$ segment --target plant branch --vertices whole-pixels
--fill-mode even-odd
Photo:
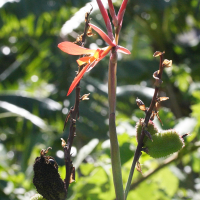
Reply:
[[[135,167],[137,162],[138,161],[141,154],[142,149],[143,145],[143,141],[145,134],[145,130],[144,132],[145,127],[147,127],[154,108],[155,106],[157,97],[159,90],[160,87],[163,70],[164,68],[162,64],[163,62],[163,53],[160,52],[159,57],[160,55],[160,60],[159,69],[157,72],[156,80],[155,84],[156,86],[154,92],[154,93],[150,106],[147,111],[146,114],[144,122],[145,125],[142,130],[140,138],[138,142],[138,144],[135,153],[131,168],[128,179],[125,190],[125,200],[126,200],[128,193],[130,189],[131,182],[134,172]],[[157,52],[153,55],[156,56],[157,56],[157,54],[155,54],[159,52]]]
[[[79,112],[80,94],[80,82],[79,82],[76,87],[75,98],[75,102],[74,107],[71,108],[67,117],[66,118],[64,127],[70,116],[70,124],[69,135],[67,141],[67,143],[64,143],[63,147],[64,149],[64,155],[66,171],[66,176],[64,181],[65,183],[65,188],[67,192],[68,190],[69,184],[75,180],[75,169],[73,166],[71,159],[71,149],[75,135],[76,129],[76,120],[79,116]],[[90,12],[87,12],[85,16],[85,25],[84,32],[81,36],[77,42],[81,45],[79,46],[84,46],[87,33],[89,26],[89,16],[92,9],[91,8]],[[79,73],[83,68],[84,66],[80,67],[79,68]]]

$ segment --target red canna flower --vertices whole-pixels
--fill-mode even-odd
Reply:
[[[68,91],[67,96],[71,93],[83,76],[85,72],[90,70],[102,59],[115,47],[116,51],[121,52],[125,54],[130,54],[130,51],[122,46],[116,45],[112,31],[112,27],[108,15],[107,11],[104,7],[101,1],[102,0],[97,0],[97,2],[105,22],[108,33],[108,35],[102,30],[96,26],[92,24],[89,24],[102,38],[109,46],[100,49],[94,50],[82,47],[75,44],[71,42],[63,42],[58,44],[59,48],[66,53],[73,55],[77,55],[90,54],[90,56],[83,57],[78,59],[77,62],[79,66],[86,64],[86,65],[75,78],[72,83]],[[120,13],[124,14],[125,9],[127,1],[128,0],[124,0],[123,2],[120,10],[117,17],[115,15],[115,22],[118,18],[119,21],[119,14],[121,17]],[[114,13],[114,9],[112,5],[112,8],[110,3],[109,2],[112,12]],[[121,23],[121,18],[120,21]]]
[[[96,50],[94,50],[82,47],[75,44],[71,42],[67,42],[69,41],[59,43],[58,46],[60,49],[66,53],[73,55],[80,55],[87,54],[91,54],[91,56],[89,56],[83,57],[78,59],[77,62],[79,66],[84,64],[87,63],[87,64],[75,78],[71,85],[67,94],[67,96],[71,93],[83,76],[85,72],[90,70],[91,69],[102,59],[110,52],[112,48],[116,48],[116,50],[125,54],[130,54],[130,51],[127,49],[121,46],[117,45],[111,41],[107,34],[104,32],[99,28],[92,24],[89,24],[95,31],[99,33],[99,34],[104,40],[106,42],[110,45],[106,47],[101,49],[99,48]]]

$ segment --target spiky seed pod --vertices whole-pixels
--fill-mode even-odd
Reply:
[[[144,119],[140,119],[139,122],[136,123],[136,137],[138,143],[141,134],[142,128],[144,121]],[[151,135],[151,136],[156,134],[157,132],[158,134],[158,130],[154,123],[150,120],[148,124],[147,130]],[[147,136],[145,135],[143,142],[145,143],[148,139],[149,140]]]
[[[60,176],[58,172],[58,166],[54,158],[50,156],[45,156],[45,154],[49,151],[43,150],[41,152],[41,156],[36,158],[33,167],[34,173],[33,182],[39,194],[41,194],[45,199],[50,200],[64,200],[66,197],[67,193],[64,186],[64,183]]]
[[[146,148],[146,153],[150,155],[151,157],[156,158],[165,157],[173,153],[178,151],[184,147],[184,141],[182,137],[174,130],[170,129],[172,130],[168,130],[161,132],[163,133],[158,133],[154,135],[152,135],[153,142],[147,139],[144,145]]]

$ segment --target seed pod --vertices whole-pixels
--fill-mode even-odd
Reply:
[[[167,68],[172,66],[172,60],[169,60],[165,59],[162,64],[162,66],[166,67]]]
[[[169,155],[180,150],[181,149],[185,146],[183,138],[174,130],[170,129],[172,130],[168,130],[161,132],[163,133],[158,133],[152,136],[153,142],[147,139],[144,145],[146,147],[146,151],[145,152],[151,156],[151,157],[156,158],[164,157]]]
[[[66,197],[67,193],[64,186],[64,183],[60,176],[58,172],[58,165],[53,157],[49,156],[45,156],[45,155],[48,151],[49,147],[47,150],[42,150],[40,154],[41,154],[41,156],[36,158],[33,167],[34,173],[33,182],[39,194],[41,194],[45,199],[50,200],[64,200]]]
[[[141,134],[142,128],[144,121],[144,119],[140,119],[138,123],[137,121],[136,128],[136,137],[138,143]],[[151,121],[149,121],[148,125],[147,130],[151,135],[151,136],[156,134],[157,132],[158,134],[158,130],[154,123]],[[143,142],[145,143],[145,141],[149,140],[147,136],[145,135]]]

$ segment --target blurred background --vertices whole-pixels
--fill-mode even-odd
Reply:
[[[121,154],[123,180],[125,186],[136,146],[135,131],[135,126],[139,119],[144,117],[144,113],[137,108],[136,101],[137,97],[143,101],[148,108],[154,91],[154,81],[152,75],[159,67],[159,58],[153,58],[154,51],[165,51],[165,58],[173,61],[173,67],[166,70],[163,75],[163,83],[159,96],[168,96],[169,100],[161,104],[159,115],[162,121],[163,127],[157,119],[155,122],[160,130],[174,128],[182,135],[186,133],[191,133],[185,140],[186,146],[178,154],[173,154],[168,158],[154,159],[143,153],[140,162],[142,167],[143,175],[135,170],[132,187],[127,199],[147,200],[159,200],[200,199],[200,66],[200,0],[133,0],[128,2],[120,35],[119,44],[131,50],[131,55],[118,54],[117,116],[117,129]],[[64,121],[70,107],[74,105],[75,92],[66,98],[67,91],[75,76],[77,56],[67,55],[57,48],[57,44],[63,41],[75,41],[77,36],[83,33],[85,13],[90,11],[92,4],[91,22],[106,31],[104,22],[95,1],[81,0],[44,0],[40,1],[28,0],[0,0],[0,134],[0,200],[27,200],[37,192],[32,182],[33,174],[33,164],[36,157],[40,155],[40,150],[48,147],[52,147],[48,154],[55,158],[59,165],[59,172],[64,180],[65,174],[64,161],[60,138],[67,139],[69,126],[63,131]],[[68,198],[75,200],[97,200],[114,199],[114,190],[111,173],[111,169],[108,134],[108,102],[107,98],[108,56],[90,72],[86,74],[81,82],[81,94],[90,93],[90,100],[81,102],[80,107],[80,117],[77,123],[77,136],[74,141],[72,151],[73,161],[76,168],[76,181],[70,185]],[[97,33],[93,38],[88,38],[86,46],[91,48],[102,47],[106,45]],[[114,5],[117,12],[123,0],[114,0]],[[103,1],[105,6],[108,1]]]

